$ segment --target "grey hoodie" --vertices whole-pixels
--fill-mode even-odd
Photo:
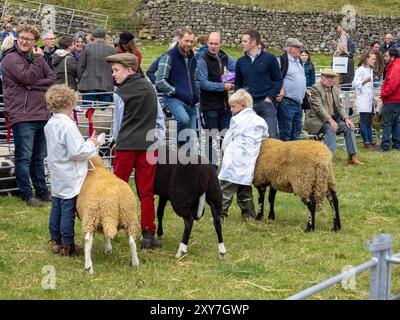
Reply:
[[[65,59],[67,59],[66,64],[67,64],[67,68],[68,86],[76,91],[77,89],[77,63],[75,59],[72,54],[67,51],[62,49],[55,50],[52,60],[54,72],[56,73],[56,84],[66,84],[65,77]]]

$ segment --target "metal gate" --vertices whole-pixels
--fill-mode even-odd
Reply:
[[[109,17],[106,15],[64,7],[26,0],[6,0],[3,6],[1,16],[1,21],[8,21],[12,17],[17,17],[19,21],[20,19],[43,30],[52,30],[57,33],[64,34],[73,34],[79,31],[91,32],[94,28],[106,28]]]

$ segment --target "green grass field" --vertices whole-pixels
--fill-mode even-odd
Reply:
[[[235,299],[282,299],[288,296],[341,272],[343,267],[362,263],[370,258],[370,253],[365,250],[365,244],[373,235],[383,232],[395,235],[394,252],[399,252],[400,216],[399,198],[400,152],[394,151],[385,154],[361,150],[360,158],[368,164],[364,166],[347,166],[345,150],[340,149],[334,159],[334,164],[343,229],[337,233],[331,233],[332,215],[327,202],[323,211],[316,216],[316,232],[307,234],[303,232],[307,218],[306,208],[297,197],[279,192],[276,201],[276,221],[242,222],[237,204],[231,207],[227,221],[222,226],[228,257],[223,261],[218,260],[217,241],[208,207],[202,220],[195,222],[187,255],[176,261],[175,256],[183,230],[183,221],[175,215],[168,204],[165,219],[165,235],[162,249],[148,252],[139,251],[140,266],[134,270],[130,265],[129,245],[121,232],[113,243],[113,254],[105,256],[102,235],[96,234],[92,255],[95,274],[89,277],[84,271],[84,257],[62,258],[49,252],[48,220],[50,205],[45,208],[29,208],[17,198],[0,197],[0,299]],[[339,285],[314,296],[313,299],[368,299],[369,272],[365,272],[356,278],[356,290],[345,290]],[[46,266],[53,266],[56,271],[56,290],[44,290],[41,285],[44,275],[41,269]],[[400,274],[398,266],[393,266],[392,294],[398,293],[400,289]],[[75,226],[77,243],[83,244],[81,225],[78,220]]]

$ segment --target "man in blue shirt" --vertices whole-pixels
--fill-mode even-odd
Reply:
[[[276,109],[275,104],[276,98],[280,91],[283,83],[278,62],[275,56],[260,49],[259,46],[261,38],[260,33],[254,30],[250,30],[243,33],[241,45],[245,52],[243,56],[239,58],[236,64],[235,85],[235,90],[242,88],[246,89],[251,95],[254,101],[254,105],[253,110],[267,122],[269,137],[277,137],[277,128]]]
[[[228,92],[234,89],[234,84],[230,82],[223,82],[222,76],[226,70],[231,71],[235,71],[236,62],[228,55],[220,49],[221,45],[221,34],[218,32],[211,32],[208,38],[208,49],[200,58],[197,63],[197,69],[196,71],[197,79],[200,85],[200,109],[203,115],[205,129],[209,130],[208,149],[209,149],[208,158],[215,166],[217,161],[216,156],[212,149],[212,139],[216,137],[216,133],[224,133],[220,131],[228,128],[231,118],[231,113],[228,101]]]
[[[306,92],[306,80],[304,68],[300,59],[300,53],[303,45],[298,39],[292,38],[288,38],[286,42],[287,50],[279,59],[283,81],[283,86],[280,93],[277,98],[278,103],[277,108],[277,116],[279,128],[279,138],[284,141],[298,140],[302,129],[302,110],[301,105],[303,102]]]
[[[17,32],[13,30],[13,27],[11,23],[6,23],[5,27],[5,31],[1,34],[1,38],[0,40],[1,44],[8,36],[14,36],[12,37],[17,38]]]

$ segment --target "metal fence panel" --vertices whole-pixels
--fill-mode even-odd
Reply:
[[[16,16],[20,19],[41,29],[46,30],[52,30],[57,33],[64,34],[73,34],[79,31],[84,31],[88,33],[94,29],[100,27],[105,29],[108,21],[108,16],[92,12],[80,10],[28,0],[6,0],[2,8],[1,21],[7,20],[10,15]]]

